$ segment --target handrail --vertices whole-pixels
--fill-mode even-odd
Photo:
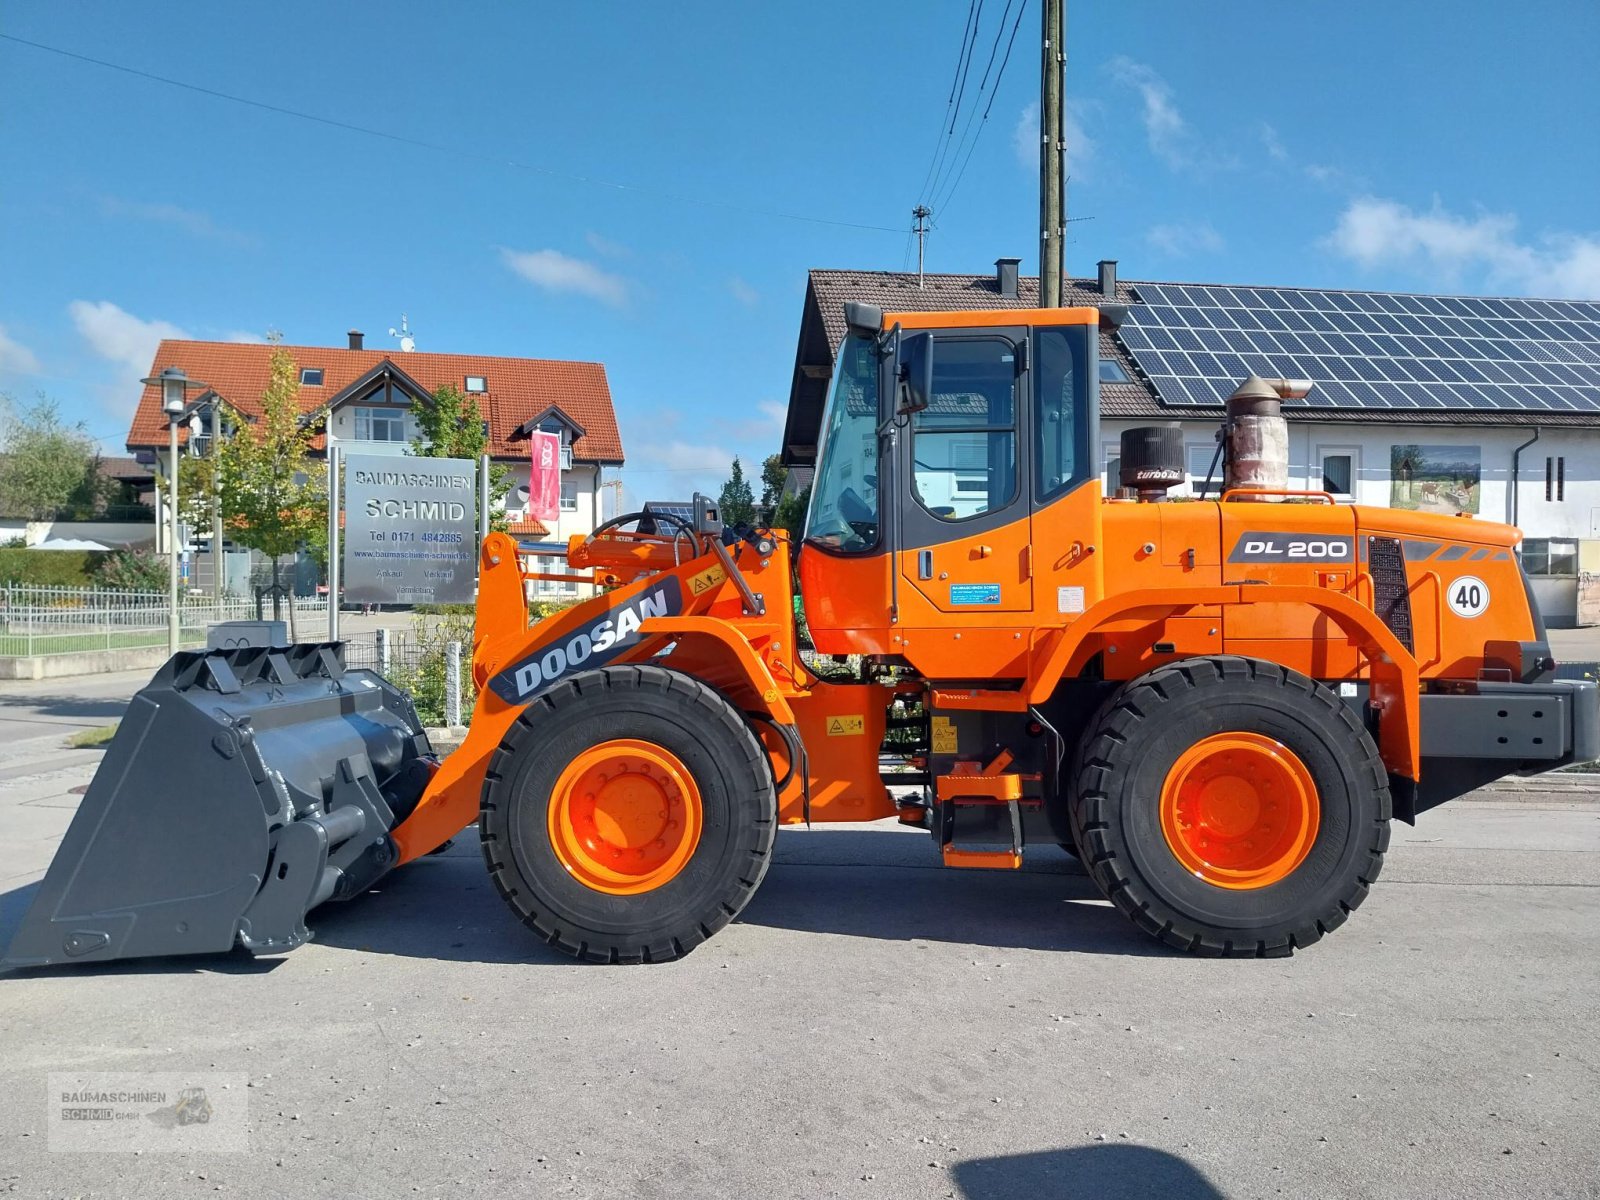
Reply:
[[[1331,505],[1337,504],[1335,497],[1325,490],[1302,490],[1267,488],[1235,488],[1224,492],[1220,498],[1222,502],[1227,502],[1230,498],[1244,496],[1311,497],[1319,498]]]

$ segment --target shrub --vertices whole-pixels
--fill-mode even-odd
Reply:
[[[43,551],[35,549],[2,548],[0,552],[0,582],[37,586],[87,587],[95,582],[91,573],[96,560],[105,557],[105,551]]]
[[[446,710],[447,649],[450,641],[462,642],[461,680],[463,721],[468,721],[475,698],[471,675],[472,618],[462,614],[452,614],[433,621],[422,615],[414,617],[412,641],[416,652],[405,656],[407,661],[392,664],[389,681],[410,694],[420,719],[426,726],[442,726],[445,722]]]
[[[469,723],[475,699],[471,670],[471,651],[475,613],[471,606],[430,606],[431,613],[418,612],[414,617],[410,642],[391,667],[389,681],[411,695],[421,721],[427,726],[442,726],[445,722],[448,643],[456,640],[462,644],[461,664],[462,710],[463,723]],[[576,601],[533,601],[529,606],[531,616],[536,621],[572,606]]]
[[[147,552],[129,549],[121,549],[104,555],[92,570],[95,585],[108,589],[165,592],[170,585],[170,567],[167,558]]]

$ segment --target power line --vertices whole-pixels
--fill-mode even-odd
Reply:
[[[933,194],[937,197],[956,170],[957,160],[962,159],[962,150],[966,147],[990,71],[999,48],[999,44],[1005,33],[1005,21],[1014,0],[1007,0],[1006,9],[997,28],[984,74],[970,110],[960,138],[956,143],[955,153],[947,164],[949,169],[941,178],[936,176],[933,186]],[[970,159],[970,148],[966,155]],[[964,160],[961,167],[964,171]]]
[[[1028,0],[1024,0],[1017,13],[1000,67],[998,71],[980,122],[958,172],[940,202],[940,206],[948,206],[953,199],[963,179],[965,172],[983,132],[991,109],[1000,87],[1022,19],[1027,7]],[[998,48],[998,40],[1003,27],[1003,14],[1001,31],[997,31],[995,47]],[[994,57],[991,51],[991,62]]]
[[[989,106],[985,108],[984,116],[986,120],[998,91],[999,83],[1006,69],[1022,18],[1027,6],[1027,0],[1024,0],[1022,8],[1018,12],[1017,20],[1013,25],[1011,36],[997,76],[994,90],[990,93]]]
[[[993,66],[998,47],[1013,0],[1007,0],[1006,7],[1002,14],[996,34],[995,40],[991,47],[991,52],[986,64],[984,75],[980,81],[979,90],[981,94],[988,81],[990,70]]]
[[[962,66],[967,54],[967,45],[972,29],[978,0],[969,0],[969,9],[963,31],[961,45],[947,101],[947,108],[940,121],[938,135],[924,179],[917,190],[918,199],[926,199],[931,184],[940,172],[945,153],[948,149],[948,134],[945,127],[947,117],[953,129],[955,117],[955,99],[957,86],[962,74]]]
[[[700,206],[805,223],[902,235],[903,228],[830,219],[709,199],[560,170],[541,165],[403,135],[240,96],[0,32],[0,39],[41,51],[217,99],[366,136],[540,174],[544,176]]]
[[[977,0],[976,15],[972,25],[972,33],[966,54],[966,63],[962,70],[955,104],[957,115],[959,115],[966,82],[970,70],[971,60],[971,52],[975,47],[984,0]],[[953,133],[955,121],[953,116],[951,126],[951,132]]]

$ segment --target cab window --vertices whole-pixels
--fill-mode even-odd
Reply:
[[[924,509],[940,520],[960,521],[1005,507],[1015,498],[1017,486],[1016,359],[1014,343],[1003,337],[934,339],[930,405],[912,415],[913,494]]]
[[[1044,502],[1070,489],[1087,474],[1087,384],[1083,372],[1077,369],[1078,351],[1082,336],[1077,329],[1043,328],[1034,332],[1034,488],[1037,501]]]
[[[873,549],[878,539],[877,423],[878,419],[878,360],[872,339],[853,334],[842,344],[824,418],[817,473],[807,514],[805,539],[838,552],[857,553]]]

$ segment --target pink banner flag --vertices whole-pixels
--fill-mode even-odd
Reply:
[[[531,436],[531,461],[528,510],[530,515],[544,522],[558,520],[561,481],[560,476],[560,459],[561,439],[559,434],[535,430]]]

